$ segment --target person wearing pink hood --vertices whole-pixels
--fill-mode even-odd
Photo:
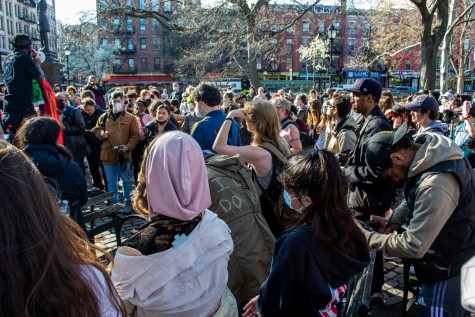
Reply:
[[[238,316],[236,301],[226,286],[228,279],[227,267],[230,254],[234,249],[228,226],[211,211],[207,209],[211,204],[211,200],[204,158],[197,142],[189,135],[177,131],[163,134],[152,142],[145,152],[133,204],[135,210],[149,217],[150,221],[145,228],[130,238],[117,251],[111,277],[114,284],[126,304],[127,312],[135,317],[154,316],[206,317],[211,316]]]

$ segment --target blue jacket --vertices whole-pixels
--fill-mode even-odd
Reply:
[[[223,111],[219,110],[215,110],[208,113],[200,122],[196,123],[191,132],[191,136],[197,141],[203,151],[207,150],[214,152],[212,149],[215,140],[220,128],[222,125],[227,115]],[[233,121],[231,130],[230,131],[227,144],[235,146],[242,146],[241,142],[239,128],[237,122]]]

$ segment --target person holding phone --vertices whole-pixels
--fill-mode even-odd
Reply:
[[[87,85],[83,87],[83,90],[89,90],[93,92],[94,94],[94,98],[97,105],[103,109],[107,108],[106,107],[106,104],[104,98],[105,93],[106,95],[106,90],[104,86],[101,84],[102,80],[98,81],[97,81],[95,76],[92,75],[88,77],[88,81]]]
[[[131,152],[136,146],[140,138],[138,123],[135,116],[125,111],[124,100],[124,96],[122,92],[114,92],[112,96],[112,106],[108,112],[102,115],[99,118],[93,131],[96,137],[103,142],[100,157],[104,167],[107,184],[107,188],[109,192],[114,192],[115,196],[111,201],[113,204],[119,202],[118,187],[118,177],[122,180],[125,207],[123,211],[127,213],[131,211],[131,199],[130,195],[132,188],[132,161]]]
[[[453,138],[454,142],[461,148],[465,156],[468,157],[472,151],[471,149],[467,148],[467,144],[471,138],[475,136],[475,106],[472,105],[470,101],[465,101],[462,106],[462,120],[457,126],[454,131]]]

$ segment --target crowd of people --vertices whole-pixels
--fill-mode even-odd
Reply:
[[[475,106],[449,92],[439,99],[433,92],[421,91],[405,101],[398,101],[374,79],[359,79],[345,91],[328,90],[321,96],[314,90],[296,95],[283,89],[272,95],[252,86],[248,95],[202,83],[182,89],[176,82],[171,93],[153,86],[141,91],[118,89],[108,96],[101,82],[91,75],[83,88],[54,86],[58,120],[43,115],[41,104],[35,109],[30,94],[17,95],[21,80],[44,81],[40,64],[31,57],[31,39],[23,35],[14,37],[14,56],[10,58],[16,76],[7,79],[2,121],[8,141],[0,140],[0,194],[4,203],[0,206],[0,251],[2,255],[0,311],[12,316],[239,316],[335,316],[341,314],[349,296],[348,281],[370,264],[370,248],[377,249],[371,288],[371,300],[383,303],[384,256],[405,258],[411,263],[421,287],[419,303],[426,316],[465,316],[461,285],[462,266],[475,255],[475,123]],[[86,176],[91,175],[90,185],[114,193],[111,203],[123,203],[122,214],[140,213],[149,220],[117,250],[109,270],[95,260],[96,247],[88,242],[81,208],[88,200]],[[379,224],[379,230],[369,231],[362,223],[372,220]],[[29,59],[27,66],[16,62]]]

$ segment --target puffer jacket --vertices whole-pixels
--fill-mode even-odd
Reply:
[[[139,141],[140,138],[138,124],[135,116],[124,111],[118,114],[113,113],[113,111],[109,111],[99,118],[93,131],[98,139],[103,141],[100,157],[103,164],[113,164],[120,163],[119,151],[114,149],[114,146],[125,145],[129,148],[125,154],[125,158],[128,162],[132,162],[131,153]],[[105,130],[109,135],[107,139],[105,139],[100,135]]]

